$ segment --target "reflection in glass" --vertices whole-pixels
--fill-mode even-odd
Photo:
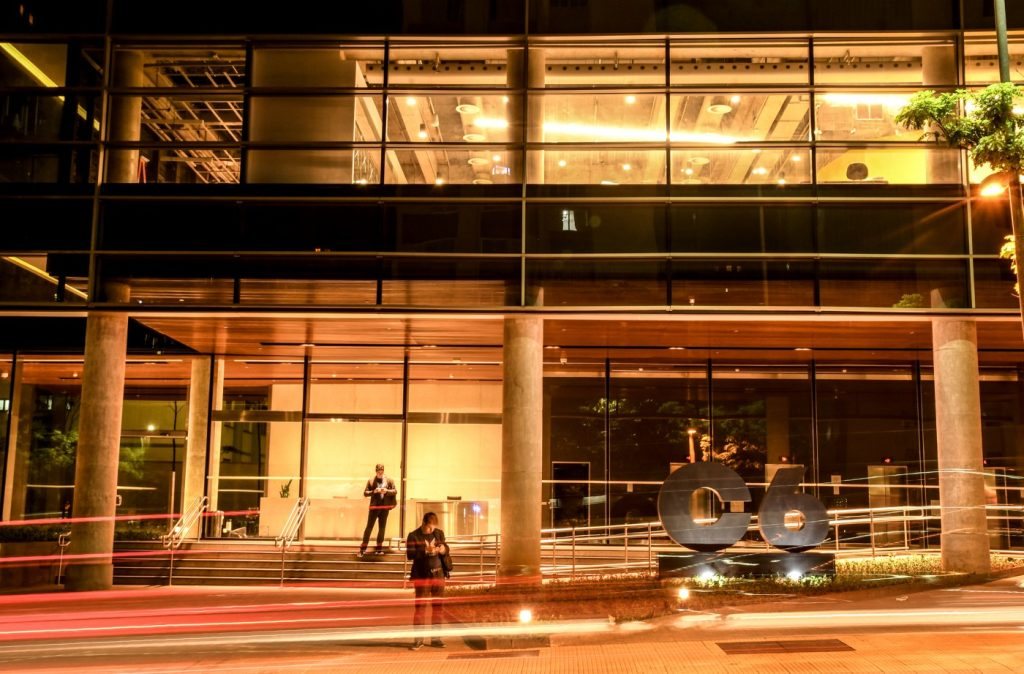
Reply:
[[[820,261],[820,302],[822,306],[851,306],[893,308],[964,308],[969,306],[966,278],[966,262],[959,260],[924,260],[878,259],[851,261],[829,259]]]
[[[664,306],[667,302],[666,274],[665,263],[659,261],[611,260],[527,260],[527,285],[542,288],[541,302],[546,306]]]
[[[709,261],[677,260],[672,263],[672,290],[673,304],[679,306],[814,306],[814,263],[806,260],[793,260],[723,259]]]
[[[664,95],[639,93],[635,94],[534,94],[544,111],[541,119],[532,118],[529,122],[531,127],[530,139],[536,138],[532,130],[539,127],[542,134],[538,139],[548,142],[662,142],[666,139],[665,123]]]

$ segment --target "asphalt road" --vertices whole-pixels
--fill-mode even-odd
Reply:
[[[984,585],[864,599],[840,595],[768,603],[708,613],[686,611],[647,622],[615,625],[601,619],[510,625],[446,625],[443,634],[449,647],[411,652],[412,591],[315,588],[145,588],[100,593],[0,596],[0,670],[7,672],[71,671],[76,672],[362,672],[379,668],[387,673],[437,670],[493,674],[539,672],[821,671],[834,672],[1024,672],[1024,575]],[[551,646],[537,646],[536,637],[548,637]],[[512,635],[518,643],[494,641]]]

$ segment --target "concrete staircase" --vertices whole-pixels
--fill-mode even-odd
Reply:
[[[272,585],[281,583],[282,552],[268,541],[201,541],[184,543],[173,555],[173,585]],[[333,545],[294,544],[284,555],[284,583],[322,585],[361,583],[383,586],[401,587],[407,572],[404,552],[391,552],[380,556],[372,555],[356,558],[356,548]],[[167,585],[172,555],[157,542],[126,542],[115,545],[114,583],[118,585]],[[494,550],[463,552],[457,549],[453,553],[456,578],[468,581],[479,579],[481,567],[486,575],[493,575],[495,561]]]

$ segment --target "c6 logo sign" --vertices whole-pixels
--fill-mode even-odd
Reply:
[[[694,550],[709,552],[725,549],[739,541],[745,533],[752,514],[724,512],[713,525],[702,525],[695,522],[691,508],[693,494],[703,488],[715,494],[721,503],[730,501],[751,502],[750,491],[738,473],[720,463],[706,462],[685,465],[670,475],[662,485],[658,499],[658,513],[667,533],[678,544]],[[824,506],[812,495],[799,492],[799,486],[804,474],[803,467],[788,467],[777,470],[758,511],[759,529],[766,542],[785,551],[798,552],[817,547],[827,538],[829,519]],[[797,511],[802,517],[802,526],[796,529],[786,528],[785,515]]]

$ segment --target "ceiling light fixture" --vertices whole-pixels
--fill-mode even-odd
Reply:
[[[635,104],[637,99],[635,95],[627,95],[624,100],[627,105],[631,105]]]
[[[559,159],[557,163],[559,167],[563,168],[567,166],[567,161],[563,159]]]
[[[427,130],[426,125],[421,123],[419,126],[418,137],[421,139],[428,139],[428,134]]]
[[[467,103],[463,103],[456,106],[455,110],[461,114],[472,115],[479,114],[481,110],[480,107],[474,104]]]
[[[405,99],[406,106],[413,107],[417,105],[417,101],[415,97],[409,97]]]

